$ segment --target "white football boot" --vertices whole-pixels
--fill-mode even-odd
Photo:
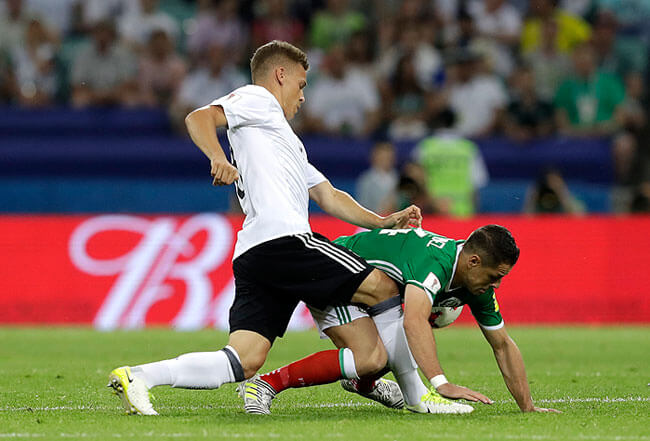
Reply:
[[[277,393],[270,384],[260,378],[258,374],[251,378],[240,383],[237,388],[238,395],[244,400],[244,408],[247,414],[270,414],[271,402]]]
[[[375,382],[373,389],[369,392],[361,392],[358,388],[358,380],[352,379],[344,379],[340,381],[342,388],[350,392],[356,393],[364,397],[378,402],[386,407],[400,409],[404,408],[404,399],[398,384],[393,381],[381,378]]]
[[[427,393],[423,395],[419,403],[415,405],[406,405],[405,408],[409,411],[416,413],[447,414],[469,414],[475,409],[469,405],[456,402],[447,399],[443,397],[434,390],[430,389]]]
[[[131,373],[130,367],[125,366],[114,369],[109,375],[109,382],[108,387],[112,388],[114,393],[121,399],[124,408],[127,414],[158,415],[151,404],[149,391],[144,381]]]

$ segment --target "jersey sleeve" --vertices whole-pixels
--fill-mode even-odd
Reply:
[[[242,92],[238,89],[227,95],[217,99],[209,104],[213,106],[221,106],[224,110],[229,129],[260,124],[267,120],[269,113],[270,101],[263,97],[252,95]]]
[[[327,180],[325,176],[311,164],[312,163],[307,162],[305,168],[305,175],[308,188],[311,188]]]
[[[425,255],[418,255],[412,257],[403,274],[405,285],[414,285],[424,290],[433,306],[435,296],[441,291],[446,283],[447,275],[447,271],[437,262],[424,260]]]
[[[493,289],[490,289],[479,296],[472,296],[468,302],[470,309],[478,324],[483,328],[487,330],[494,330],[499,329],[504,326],[504,322],[500,312],[500,308],[496,298],[496,295]]]

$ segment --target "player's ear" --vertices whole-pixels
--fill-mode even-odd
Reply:
[[[468,266],[471,267],[476,267],[481,265],[481,259],[479,255],[477,254],[471,254],[468,260]]]
[[[280,85],[283,85],[286,77],[287,73],[285,68],[280,66],[281,67],[276,67],[274,71],[276,80],[277,80]]]

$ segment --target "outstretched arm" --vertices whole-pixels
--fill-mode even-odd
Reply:
[[[405,289],[404,312],[404,329],[410,350],[418,366],[424,375],[430,380],[444,373],[438,359],[434,335],[428,321],[431,310],[431,302],[423,289],[410,284]],[[441,385],[432,384],[441,395],[453,399],[458,399],[462,398],[471,401],[480,401],[487,404],[493,403],[490,399],[482,394],[467,388],[444,381]]]
[[[216,133],[217,128],[227,126],[227,120],[222,107],[208,105],[195,110],[188,115],[185,119],[186,126],[193,141],[211,161],[211,174],[213,177],[213,185],[229,185],[239,178],[238,170],[228,161],[218,140]]]
[[[347,222],[361,227],[370,229],[381,228],[406,228],[410,225],[421,226],[422,217],[419,208],[413,205],[403,210],[384,217],[377,214],[363,207],[357,202],[347,193],[333,187],[329,181],[324,181],[309,189],[310,198],[316,202],[324,211],[331,215]]]
[[[554,409],[541,408],[534,406],[532,399],[522,356],[516,344],[510,337],[504,327],[496,330],[487,330],[481,327],[482,332],[492,348],[498,365],[508,389],[520,408],[522,412],[560,412]]]

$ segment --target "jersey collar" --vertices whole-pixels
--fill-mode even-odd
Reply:
[[[267,89],[265,87],[253,84],[248,85],[255,90],[255,92],[260,94],[265,95],[271,99],[273,103],[274,106],[282,112],[283,112],[282,108],[279,102],[275,96]]]
[[[450,290],[450,286],[453,280],[456,271],[459,258],[459,256],[464,246],[464,242],[463,242],[459,244],[458,243],[457,248],[456,255],[452,270],[452,273],[448,283],[446,287],[445,288],[445,292],[455,291],[456,290],[460,288],[460,287],[455,288]]]

